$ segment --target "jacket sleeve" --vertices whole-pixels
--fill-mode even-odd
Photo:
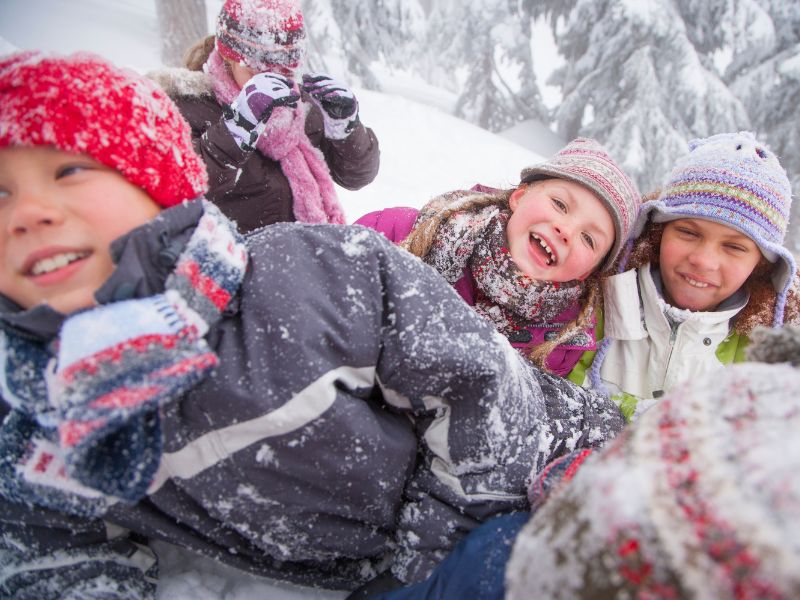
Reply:
[[[555,376],[546,375],[528,363],[489,322],[477,315],[433,269],[404,252],[385,250],[380,270],[385,311],[381,339],[381,354],[376,376],[386,402],[413,414],[422,457],[408,484],[398,526],[398,553],[392,568],[396,577],[406,583],[421,580],[467,531],[489,516],[527,507],[526,489],[532,473],[537,473],[547,462],[578,447],[598,445],[614,436],[623,423],[615,404]]]
[[[123,600],[155,599],[157,567],[156,557],[149,548],[128,538],[125,531],[100,521],[73,518],[55,512],[19,504],[0,498],[0,568],[0,597],[22,600],[102,599],[111,598]]]
[[[372,212],[371,212],[358,219],[354,224],[366,226],[383,234],[391,241],[395,243],[402,242],[409,234],[413,228],[418,213],[417,209],[409,207],[394,207]]]
[[[205,162],[209,178],[217,195],[222,196],[230,194],[240,182],[243,168],[256,151],[246,151],[241,149],[227,128],[216,104],[204,98],[177,98],[176,100],[182,113],[192,115],[190,122],[195,150]]]
[[[216,101],[207,97],[182,97],[173,98],[191,126],[194,147],[205,163],[209,179],[207,198],[219,206],[227,216],[235,221],[241,230],[247,232],[275,222],[294,221],[293,200],[290,186],[279,164],[258,151],[243,151],[230,134],[224,122],[220,106]]]
[[[592,365],[597,352],[596,350],[588,350],[583,353],[567,376],[567,379],[578,385],[586,387],[591,387],[591,383],[588,379],[588,372]],[[596,316],[595,333],[596,344],[599,346],[604,338],[604,319],[602,311],[598,311]]]

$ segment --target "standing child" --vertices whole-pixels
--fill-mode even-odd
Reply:
[[[360,189],[376,177],[379,165],[379,144],[373,132],[361,124],[357,99],[347,87],[323,74],[304,74],[299,88],[293,80],[298,77],[306,49],[304,18],[298,0],[226,0],[219,13],[216,32],[189,51],[187,69],[166,69],[150,74],[170,94],[191,126],[195,147],[206,163],[210,180],[208,198],[239,226],[240,231],[247,232],[272,223],[286,221],[345,223],[345,217],[333,183],[348,189]]]
[[[457,539],[490,515],[524,506],[526,479],[552,458],[575,448],[601,444],[620,430],[623,421],[613,402],[529,366],[488,323],[473,313],[431,269],[365,228],[330,225],[275,224],[244,240],[215,206],[200,199],[207,181],[202,161],[192,150],[189,128],[169,99],[149,81],[85,53],[62,58],[27,52],[0,58],[0,586],[0,595],[18,598],[107,597],[152,598],[157,566],[147,540],[163,540],[252,572],[309,585],[351,589],[387,568],[403,583],[421,580]]]
[[[447,193],[432,200],[417,214],[413,208],[394,208],[365,215],[356,223],[374,227],[434,267],[477,312],[489,320],[511,343],[536,364],[565,377],[586,349],[595,349],[593,314],[603,304],[599,289],[599,274],[613,265],[628,236],[639,207],[639,195],[632,181],[595,140],[575,139],[547,162],[525,169],[517,188],[500,191],[483,188]]]
[[[800,318],[795,282],[796,265],[793,256],[783,245],[791,204],[790,182],[775,156],[749,132],[720,134],[690,143],[690,153],[678,162],[657,200],[644,203],[635,227],[636,239],[625,272],[609,278],[604,285],[604,340],[598,352],[586,354],[569,378],[609,391],[622,406],[625,416],[632,419],[678,383],[742,360],[748,337],[756,325],[777,326]]]

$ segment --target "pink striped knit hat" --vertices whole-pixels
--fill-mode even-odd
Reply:
[[[605,148],[594,139],[578,138],[569,143],[548,161],[522,170],[521,183],[525,183],[553,178],[569,180],[584,186],[592,191],[604,204],[612,217],[615,229],[615,241],[602,267],[602,271],[608,271],[614,264],[630,233],[638,212],[641,200],[639,192],[631,179],[611,157]]]

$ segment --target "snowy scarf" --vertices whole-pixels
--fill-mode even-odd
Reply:
[[[506,228],[510,212],[495,205],[483,208],[476,212],[458,211],[441,224],[425,261],[436,268],[451,284],[461,277],[465,268],[469,269],[475,280],[478,290],[475,306],[476,311],[492,322],[499,331],[507,336],[526,327],[547,323],[578,301],[583,291],[583,284],[577,280],[563,283],[534,280],[521,272],[511,257],[506,237]]]
[[[256,142],[257,149],[266,156],[278,162],[289,183],[293,197],[293,209],[295,217],[299,222],[314,223],[333,223],[342,224],[346,222],[343,210],[339,202],[325,159],[320,150],[313,146],[305,133],[306,106],[302,104],[296,108],[279,107],[274,110],[263,133]],[[226,104],[232,104],[241,91],[215,48],[210,55],[206,64],[217,101]]]
[[[154,296],[117,302],[73,314],[64,321],[57,340],[57,358],[51,358],[43,345],[7,331],[0,331],[0,384],[4,397],[13,408],[0,433],[0,493],[10,498],[79,514],[101,514],[104,507],[118,499],[134,502],[144,496],[160,462],[162,447],[159,408],[201,382],[219,361],[203,337],[217,321],[242,282],[247,264],[247,250],[236,228],[209,203],[165,284],[165,292]]]

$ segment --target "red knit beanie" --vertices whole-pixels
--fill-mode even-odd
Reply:
[[[260,72],[266,71],[276,65],[291,70],[298,68],[305,54],[305,34],[303,16],[298,0],[226,0],[218,16],[216,35],[216,49],[226,59],[240,63]]]
[[[131,71],[118,68],[94,54],[80,53],[62,57],[27,50],[0,58],[0,148],[12,146],[52,146],[65,152],[84,154],[105,165],[118,171],[131,183],[143,189],[159,205],[168,207],[206,193],[208,180],[204,163],[193,150],[189,126],[170,99],[151,81]]]

